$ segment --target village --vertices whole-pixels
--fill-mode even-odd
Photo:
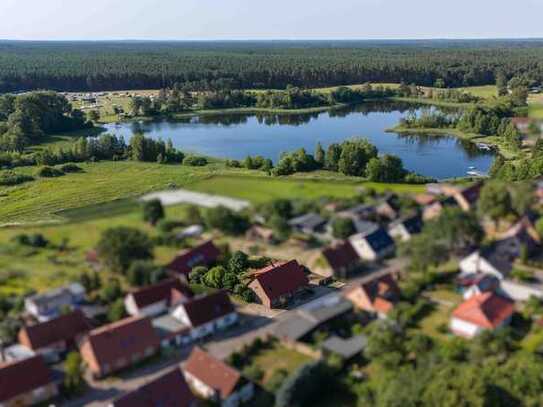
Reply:
[[[237,213],[248,213],[249,223],[236,236],[195,223],[175,233],[191,240],[191,247],[182,249],[164,268],[166,272],[153,282],[145,277],[139,286],[133,285],[119,303],[121,317],[111,323],[103,314],[109,312],[97,302],[90,276],[98,275],[110,266],[100,246],[86,254],[90,272],[84,279],[24,298],[19,317],[24,322],[12,343],[0,343],[0,407],[45,403],[49,405],[132,406],[167,405],[194,406],[203,401],[225,406],[272,405],[288,390],[289,382],[304,366],[323,361],[337,365],[339,374],[355,382],[371,375],[367,367],[375,354],[375,328],[383,324],[399,331],[415,332],[436,342],[469,341],[489,333],[512,330],[520,344],[537,352],[543,348],[543,278],[540,219],[543,183],[534,183],[508,213],[499,210],[505,192],[490,182],[456,184],[428,184],[424,193],[407,195],[360,190],[360,199],[322,201],[306,210],[293,210],[289,200],[275,201],[264,210],[238,200],[183,191],[160,193],[144,197],[145,206],[161,211],[163,206],[191,202],[221,212],[231,230]],[[436,229],[445,243],[425,241]],[[217,244],[226,237],[227,245]],[[78,388],[72,395],[67,389]]]

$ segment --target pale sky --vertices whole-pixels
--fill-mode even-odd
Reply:
[[[265,0],[0,0],[0,39],[43,40],[94,40],[117,39],[179,40],[218,39],[391,39],[414,38],[514,38],[543,37],[543,0]]]

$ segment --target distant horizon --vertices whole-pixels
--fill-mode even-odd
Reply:
[[[183,42],[187,43],[194,42],[395,42],[442,41],[543,41],[543,36],[537,37],[444,37],[412,38],[312,38],[211,38],[178,39],[168,38],[129,38],[79,39],[75,38],[57,39],[28,39],[6,38],[0,38],[0,42]]]
[[[451,40],[518,39],[543,38],[543,28],[540,23],[540,17],[543,13],[543,3],[539,0],[517,0],[512,7],[510,0],[458,0],[453,4],[436,4],[435,0],[337,0],[333,2],[325,0],[276,0],[272,3],[249,0],[230,0],[224,3],[213,0],[163,0],[158,4],[155,0],[93,0],[92,4],[65,0],[1,0],[0,5],[0,37],[9,40],[46,41],[242,41],[281,40],[414,40],[447,39]]]

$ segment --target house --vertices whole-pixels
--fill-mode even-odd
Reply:
[[[10,407],[29,406],[45,402],[53,398],[58,395],[58,385],[51,370],[46,366],[45,362],[41,356],[35,356],[27,359],[0,365],[0,406],[5,407]]]
[[[259,225],[255,225],[248,229],[245,236],[247,240],[257,240],[262,241],[266,243],[273,243],[275,240],[275,238],[273,230]]]
[[[238,371],[215,358],[198,347],[195,347],[183,367],[184,374],[187,381],[194,391],[202,397],[219,403],[224,407],[235,407],[253,398],[254,394],[254,384],[242,376]]]
[[[437,201],[437,199],[435,195],[427,193],[422,193],[420,194],[416,194],[413,199],[418,204],[422,206],[425,206],[430,205]]]
[[[77,283],[73,283],[68,286],[59,288],[43,293],[33,295],[25,299],[25,308],[26,312],[32,315],[40,321],[46,321],[58,316],[63,308],[69,308],[76,307],[84,302],[85,298],[85,290],[81,284]]]
[[[95,378],[101,378],[117,371],[121,370],[155,354],[159,348],[159,338],[152,325],[150,319],[141,317],[130,317],[91,331],[80,343],[80,352],[90,371]]]
[[[506,251],[502,251],[499,246],[493,245],[492,246],[478,250],[469,255],[460,261],[459,266],[462,276],[474,275],[479,273],[492,275],[501,280],[505,279],[512,270],[513,266],[514,257],[510,256]]]
[[[376,212],[380,217],[385,218],[389,220],[393,220],[397,218],[400,214],[400,206],[398,201],[398,197],[394,194],[387,194],[376,207]]]
[[[358,234],[354,235],[349,238],[350,243],[361,259],[369,261],[377,261],[385,258],[394,253],[395,247],[394,242],[386,230],[380,227],[366,234]]]
[[[457,201],[451,196],[446,198],[435,202],[424,207],[422,216],[424,221],[432,220],[440,216],[443,210],[446,208],[458,206]]]
[[[326,248],[322,252],[322,257],[326,263],[327,267],[331,272],[332,275],[339,278],[345,278],[359,270],[361,265],[361,259],[349,241],[342,241],[342,242],[334,244]]]
[[[153,317],[166,312],[171,308],[180,302],[186,301],[193,297],[193,293],[188,286],[181,282],[180,278],[170,278],[153,285],[142,288],[131,293],[126,296],[124,301],[126,310],[129,315],[136,316],[142,316]]]
[[[377,216],[377,212],[375,206],[368,204],[361,204],[356,206],[349,209],[338,212],[336,216],[343,218],[349,218],[354,221],[359,220],[374,220]]]
[[[183,374],[179,368],[176,368],[171,371],[146,384],[131,392],[125,394],[119,397],[109,404],[109,407],[148,407],[152,406],[169,407],[197,407],[197,401],[186,381]]]
[[[211,335],[218,330],[224,329],[237,322],[238,316],[226,292],[224,291],[218,291],[205,295],[197,296],[186,302],[178,304],[172,312],[172,316],[186,326],[190,328],[190,339],[195,340]]]
[[[473,275],[463,277],[459,279],[459,284],[462,289],[465,301],[475,295],[479,295],[488,292],[497,292],[500,287],[500,280],[493,275],[489,274],[478,273]]]
[[[535,223],[537,219],[535,215],[526,215],[505,232],[498,235],[498,244],[506,248],[507,252],[512,256],[518,257],[522,255],[522,250],[526,250],[526,255],[531,255],[540,248],[541,240],[538,232],[535,227]]]
[[[485,330],[494,330],[505,326],[510,323],[514,310],[514,302],[506,298],[491,292],[487,292],[482,294],[472,296],[471,298],[462,303],[453,311],[450,323],[450,329],[454,334],[468,338],[472,338]]]
[[[384,272],[372,274],[362,280],[353,287],[348,290],[345,294],[345,298],[352,302],[355,308],[374,314],[383,319],[393,309],[395,304],[400,300],[400,290],[391,272],[387,270]]]
[[[60,360],[60,355],[69,349],[75,347],[77,343],[91,328],[89,321],[79,309],[51,320],[33,325],[23,327],[19,332],[18,337],[19,343],[32,351],[42,355],[47,361],[56,362]]]
[[[412,216],[397,220],[393,222],[389,225],[388,232],[392,237],[401,241],[408,241],[413,236],[417,234],[421,233],[423,225],[423,221],[421,216],[417,214]]]
[[[220,255],[220,250],[214,245],[212,241],[208,241],[200,245],[184,252],[175,257],[166,267],[174,273],[188,281],[188,275],[193,268],[197,266],[208,266],[216,262]]]
[[[308,235],[324,233],[327,220],[322,217],[316,213],[309,213],[304,215],[296,217],[288,221],[288,225],[295,231],[299,233],[307,234]]]
[[[248,286],[255,294],[263,305],[269,308],[276,308],[284,305],[290,301],[297,293],[306,288],[309,282],[305,274],[304,269],[295,259],[291,261],[270,265],[258,271],[251,276],[253,280]]]
[[[455,193],[452,196],[456,201],[459,207],[465,211],[469,211],[473,209],[478,201],[481,189],[483,185],[481,181],[470,186],[460,189]]]

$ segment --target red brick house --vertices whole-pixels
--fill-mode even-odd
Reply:
[[[197,266],[208,266],[216,262],[220,255],[220,250],[214,245],[212,241],[208,241],[203,244],[181,253],[177,256],[167,265],[167,269],[180,276],[188,281],[188,275],[193,268]]]
[[[53,377],[53,372],[46,365],[42,356],[34,356],[34,357],[15,362],[4,364],[0,364],[0,406],[5,407],[11,407],[30,406],[38,403],[42,403],[54,397],[58,394],[58,387]]]
[[[160,340],[151,323],[150,319],[146,318],[130,317],[91,331],[80,344],[80,353],[94,377],[100,378],[125,368],[153,355],[158,351]]]
[[[125,307],[128,314],[134,316],[155,316],[168,311],[172,307],[181,302],[186,301],[193,297],[193,293],[187,285],[181,282],[180,278],[170,278],[162,281],[156,284],[145,287],[128,294],[125,299]]]
[[[180,369],[177,368],[169,372],[131,392],[127,393],[110,403],[108,407],[147,407],[151,406],[170,407],[196,407],[197,403],[196,399],[189,387]]]
[[[256,272],[253,276],[254,280],[249,284],[249,288],[254,292],[262,304],[269,308],[277,307],[285,304],[297,293],[308,285],[308,279],[304,272],[304,268],[295,260],[278,264],[273,264]]]
[[[346,278],[351,273],[357,271],[361,264],[361,259],[349,241],[344,241],[342,242],[326,248],[322,251],[322,257],[327,264],[333,276],[339,278]]]
[[[58,361],[60,354],[75,346],[80,339],[92,328],[88,320],[79,309],[46,322],[24,327],[19,331],[18,338],[20,344],[35,352],[44,356],[47,360]]]
[[[385,317],[393,309],[395,304],[400,300],[400,290],[392,274],[389,272],[381,275],[371,275],[350,289],[345,293],[345,297],[354,304],[356,308],[372,313],[376,314],[380,317]]]
[[[254,394],[254,387],[253,383],[244,378],[238,371],[215,358],[196,346],[182,368],[186,379],[195,392],[199,394],[203,398],[219,402],[221,406],[228,407],[235,407],[242,403],[251,399]]]

